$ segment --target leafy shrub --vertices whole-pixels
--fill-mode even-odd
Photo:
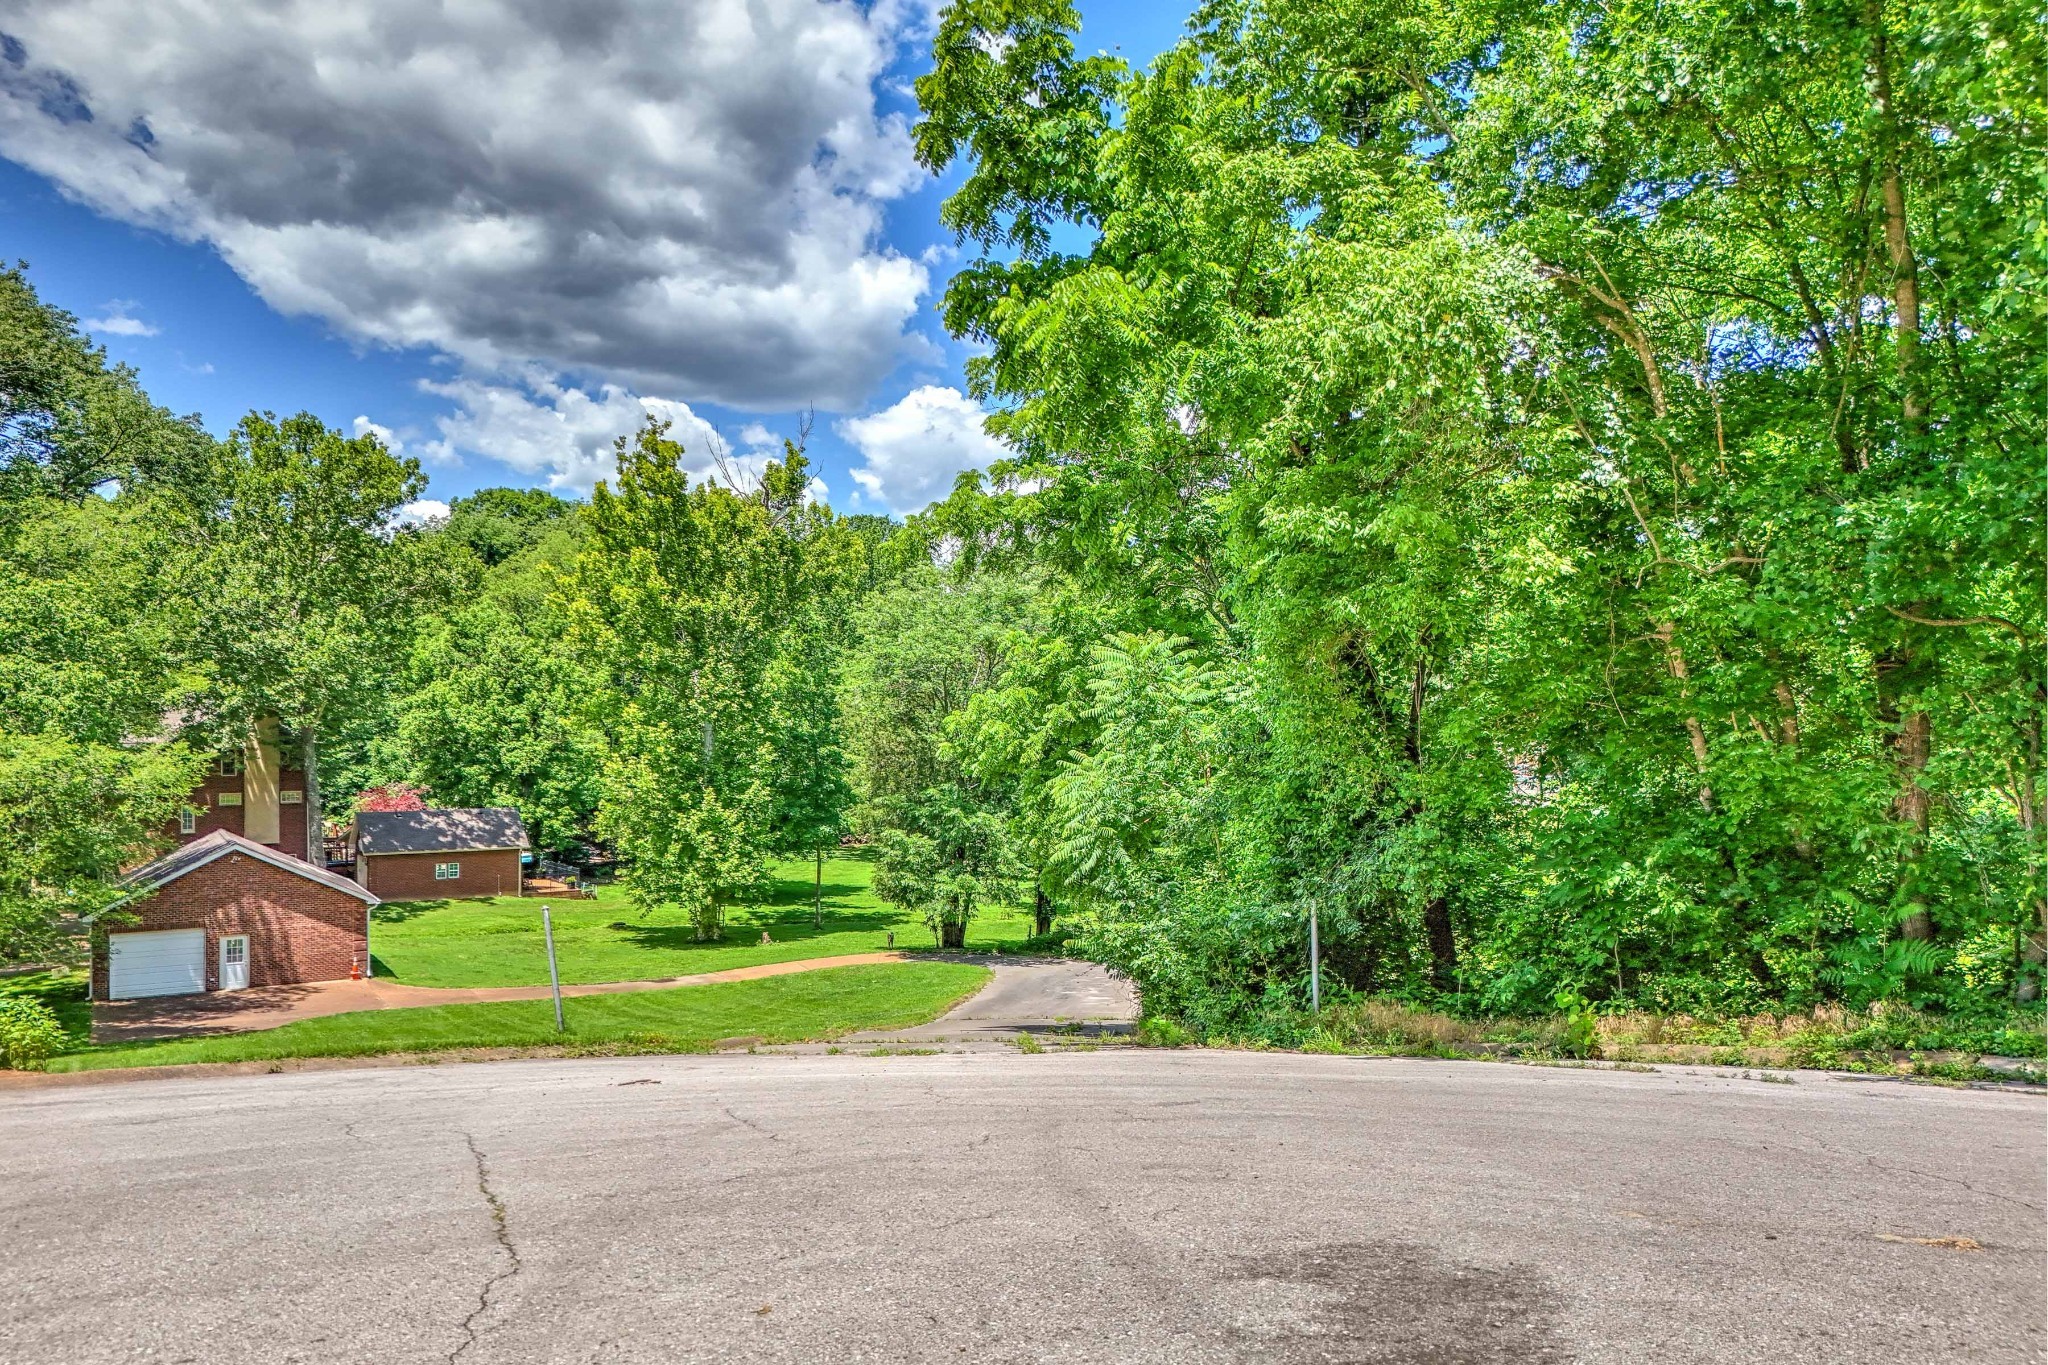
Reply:
[[[1139,1046],[1175,1048],[1186,1046],[1195,1041],[1193,1035],[1177,1021],[1167,1017],[1154,1015],[1141,1019],[1135,1037]]]
[[[38,1070],[45,1061],[65,1047],[66,1035],[55,1014],[38,1000],[16,997],[0,999],[0,1067],[19,1070]]]

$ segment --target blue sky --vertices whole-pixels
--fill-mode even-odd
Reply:
[[[113,358],[135,366],[155,400],[222,432],[247,410],[310,411],[342,429],[374,425],[426,464],[433,500],[500,483],[581,491],[600,471],[602,441],[654,404],[700,447],[713,431],[738,455],[796,430],[804,385],[823,388],[810,451],[835,507],[907,512],[990,452],[959,392],[963,349],[942,333],[934,308],[957,258],[937,216],[947,188],[901,165],[908,83],[926,64],[919,10],[870,7],[834,28],[814,0],[782,0],[787,24],[763,57],[741,48],[662,107],[658,93],[623,131],[605,108],[587,114],[588,158],[502,129],[578,121],[549,70],[509,76],[490,38],[411,31],[403,6],[369,27],[336,34],[310,4],[253,33],[229,5],[215,23],[167,21],[137,0],[71,0],[9,20],[0,58],[0,250],[26,262],[42,296],[80,317]],[[359,78],[327,108],[318,90],[267,111],[217,97],[218,63],[276,64],[284,91],[355,53],[374,72],[389,52],[437,44],[437,70],[473,61],[505,111],[446,110],[398,77],[368,97]],[[1176,38],[1185,14],[1172,6],[1085,5],[1082,42],[1141,64]],[[717,80],[807,41],[820,44],[830,94],[809,111],[764,106],[758,79]],[[124,70],[94,35],[154,17],[174,60]],[[436,166],[517,204],[482,227],[474,193],[439,202]],[[829,199],[798,163],[771,177],[776,148],[801,163],[814,134],[833,150]],[[647,124],[690,128],[702,154],[645,146]],[[502,262],[560,240],[568,254],[529,273]],[[645,93],[652,78],[612,52],[618,90]],[[756,41],[698,25],[693,48]],[[638,209],[682,186],[681,207],[665,217]],[[836,65],[838,51],[865,43],[883,55]],[[609,309],[630,298],[619,340],[608,335]],[[588,266],[592,283],[555,297],[563,279]],[[593,264],[576,244],[601,237],[609,255]],[[603,215],[579,217],[581,199],[611,197]],[[784,231],[781,214],[825,225]],[[675,16],[649,0],[657,32]],[[649,291],[679,300],[646,310]],[[791,57],[784,85],[811,60]]]

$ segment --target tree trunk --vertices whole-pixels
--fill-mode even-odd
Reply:
[[[2026,936],[2021,955],[2022,969],[2015,986],[2015,998],[2022,1003],[2032,1003],[2041,997],[2044,971],[2048,971],[2048,896],[2037,898],[2036,911],[2030,931]]]
[[[822,928],[822,849],[815,849],[814,854],[815,858],[814,879],[814,927]]]
[[[965,921],[945,921],[940,926],[940,944],[941,948],[956,949],[964,948]]]
[[[2015,776],[2014,791],[2019,822],[2029,849],[2027,869],[2035,895],[2034,909],[2023,932],[2014,986],[2015,999],[2030,1004],[2041,997],[2044,974],[2048,974],[2048,887],[2044,887],[2042,854],[2035,784],[2040,748],[2038,719],[2027,726],[2027,743]]]
[[[1034,937],[1044,937],[1051,932],[1053,915],[1050,901],[1041,885],[1035,888],[1034,925]]]
[[[314,866],[324,869],[326,865],[323,808],[319,777],[317,729],[312,723],[302,723],[299,728],[300,753],[304,782],[303,804],[305,815],[305,859]]]
[[[1456,987],[1457,950],[1447,896],[1438,895],[1428,902],[1424,910],[1424,923],[1431,956],[1431,983],[1440,991],[1451,991]]]
[[[1701,778],[1697,796],[1703,809],[1711,812],[1714,806],[1712,789],[1706,780],[1710,758],[1707,740],[1699,717],[1689,711],[1684,719],[1696,768]],[[1690,698],[1690,674],[1682,651],[1675,643],[1675,621],[1661,622],[1654,634],[1665,646],[1667,667],[1672,677],[1679,682],[1681,698]]]
[[[1899,934],[1903,939],[1927,941],[1935,937],[1930,915],[1918,877],[1918,865],[1925,851],[1930,824],[1931,796],[1921,781],[1931,753],[1931,717],[1922,709],[1902,713],[1896,701],[1896,675],[1905,668],[1905,656],[1894,654],[1881,656],[1877,662],[1880,720],[1896,728],[1892,744],[1900,787],[1889,811],[1892,819],[1912,826],[1901,873],[1908,908],[1899,923]]]

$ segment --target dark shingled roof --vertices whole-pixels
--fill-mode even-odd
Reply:
[[[358,855],[469,851],[497,849],[527,849],[530,842],[516,808],[492,808],[434,808],[415,811],[361,812],[356,817]]]
[[[124,892],[119,904],[159,888],[223,856],[233,853],[247,855],[290,873],[353,896],[372,906],[381,903],[379,898],[351,880],[227,830],[215,830],[130,872],[122,881]]]

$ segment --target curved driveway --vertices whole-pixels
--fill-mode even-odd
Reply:
[[[873,1041],[973,1043],[1011,1040],[1023,1033],[1097,1036],[1129,1032],[1139,1013],[1139,998],[1132,984],[1095,962],[960,954],[946,958],[988,967],[994,975],[989,985],[945,1015],[923,1026],[854,1035],[850,1042]]]
[[[2040,1095],[1908,1087],[1805,1074],[1785,1085],[1682,1072],[1647,1073],[1246,1053],[1002,1049],[943,1055],[694,1056],[456,1064],[26,1088],[0,1092],[0,1360],[27,1365],[156,1359],[210,1362],[1159,1362],[1652,1362],[2039,1361],[2043,1342],[2044,1107]]]

